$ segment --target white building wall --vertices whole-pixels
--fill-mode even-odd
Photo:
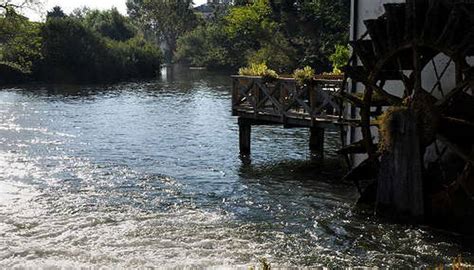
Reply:
[[[388,3],[403,3],[406,1],[404,0],[352,0],[352,6],[351,33],[353,33],[353,27],[357,24],[357,36],[352,36],[352,39],[357,39],[361,37],[366,31],[365,25],[364,25],[363,21],[369,19],[374,19],[382,15],[384,12],[383,4]],[[357,12],[358,18],[357,22],[354,21],[354,17],[356,9],[357,8]]]

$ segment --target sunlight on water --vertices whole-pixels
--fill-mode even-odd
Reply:
[[[350,183],[339,183],[343,168],[329,151],[338,148],[338,131],[328,130],[326,145],[329,157],[324,165],[309,163],[308,130],[257,127],[253,129],[252,165],[243,165],[238,156],[238,136],[236,119],[230,116],[229,77],[200,71],[170,72],[163,80],[104,86],[26,86],[20,89],[3,89],[0,96],[0,267],[107,267],[111,268],[162,267],[247,267],[259,264],[259,259],[266,258],[274,267],[307,266],[395,266],[400,267],[431,266],[449,262],[460,253],[468,262],[473,256],[456,237],[424,228],[386,224],[353,211],[352,206],[358,195]]]

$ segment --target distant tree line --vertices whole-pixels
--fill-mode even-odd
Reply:
[[[350,0],[238,0],[224,10],[218,10],[211,20],[201,20],[195,28],[182,34],[177,40],[175,60],[194,65],[217,69],[228,68],[235,68],[254,63],[266,63],[267,66],[280,72],[288,72],[297,67],[311,66],[318,72],[330,71],[338,65],[330,60],[338,60],[347,56],[347,45],[349,29],[350,5]]]
[[[341,59],[340,55],[347,56],[347,51],[336,50],[336,45],[347,44],[349,28],[350,8],[350,0],[235,0],[230,4],[226,1],[212,1],[208,8],[212,10],[212,14],[205,17],[194,8],[191,0],[126,0],[130,18],[149,36],[166,45],[166,59],[196,66],[203,66],[213,69],[236,69],[242,66],[254,63],[264,63],[269,67],[280,72],[292,71],[295,67],[312,66],[317,72],[330,71],[337,66],[331,62],[330,56],[335,53],[339,54],[331,59]]]
[[[155,75],[163,61],[177,62],[214,69],[225,69],[236,70],[240,67],[252,64],[264,64],[280,73],[288,73],[298,67],[309,66],[318,72],[330,71],[343,65],[348,56],[347,44],[348,37],[350,0],[234,0],[232,4],[213,1],[209,7],[213,14],[205,16],[194,8],[192,0],[127,0],[128,16],[124,16],[115,9],[104,11],[84,9],[65,14],[58,6],[49,11],[45,22],[40,23],[32,22],[17,13],[17,6],[10,5],[8,0],[4,6],[0,0],[0,81],[16,80],[20,78],[56,82],[96,82],[126,80],[130,78],[151,77]],[[35,2],[39,0],[29,0],[25,3]]]
[[[85,9],[76,11],[66,16],[59,6],[48,12],[45,23],[30,22],[26,17],[18,14],[14,6],[6,6],[1,13],[0,18],[0,82],[15,82],[21,80],[34,80],[52,82],[70,82],[79,83],[119,81],[132,78],[149,77],[155,76],[159,70],[162,60],[162,54],[157,44],[146,40],[141,31],[130,22],[129,18],[122,15],[115,9],[103,11]]]

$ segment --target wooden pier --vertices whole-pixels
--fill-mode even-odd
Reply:
[[[245,157],[249,157],[251,150],[251,125],[281,125],[285,128],[310,128],[309,147],[313,155],[323,157],[325,129],[331,126],[343,124],[342,120],[343,108],[335,94],[341,88],[343,83],[342,78],[335,76],[328,78],[317,78],[308,83],[302,85],[292,78],[281,78],[271,81],[267,81],[262,77],[240,76],[232,76],[233,85],[232,94],[232,116],[238,116],[240,154]]]

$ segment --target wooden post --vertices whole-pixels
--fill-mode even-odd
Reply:
[[[239,103],[240,96],[239,95],[239,86],[240,88],[239,82],[237,78],[232,78],[232,115],[235,116],[236,114],[234,107]]]
[[[394,112],[391,117],[390,124],[391,128],[390,135],[390,149],[382,154],[380,169],[378,177],[378,183],[376,205],[376,210],[378,215],[399,219],[406,219],[409,221],[419,221],[423,218],[424,212],[424,206],[422,170],[422,161],[420,148],[420,144],[415,115],[412,111],[406,110],[407,111]]]
[[[247,121],[241,118],[238,119],[239,131],[239,140],[240,154],[243,156],[250,156],[251,148],[251,124]]]
[[[316,108],[317,108],[318,98],[317,100],[318,92],[322,91],[322,88],[320,82],[316,82],[308,86],[307,87],[307,88],[309,92],[309,99],[311,111],[309,112],[313,120],[314,113]]]
[[[309,146],[311,153],[311,155],[319,158],[321,160],[324,156],[324,135],[325,131],[324,128],[316,127],[311,127],[310,130],[310,135]]]

